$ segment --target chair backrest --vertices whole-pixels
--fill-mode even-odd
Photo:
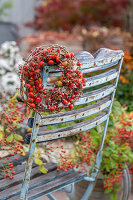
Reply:
[[[124,55],[123,51],[119,50],[113,50],[102,48],[92,55],[85,51],[83,51],[77,54],[76,57],[81,63],[82,67],[82,71],[87,79],[86,85],[83,89],[83,95],[75,104],[74,110],[53,114],[45,115],[37,121],[33,120],[37,118],[30,118],[28,122],[29,127],[37,126],[39,122],[40,127],[46,127],[55,125],[64,124],[64,127],[46,131],[40,129],[37,135],[36,142],[42,142],[70,136],[86,131],[106,121],[106,129],[109,117],[109,116],[113,101],[119,77],[119,75]],[[51,67],[46,78],[57,77],[61,77],[61,72]],[[46,86],[44,87],[51,87],[45,80]],[[69,123],[73,121],[77,122],[72,125]],[[104,135],[106,131],[105,129]]]

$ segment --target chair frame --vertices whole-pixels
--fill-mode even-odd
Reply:
[[[114,90],[111,95],[111,102],[108,109],[107,118],[105,121],[105,124],[102,139],[101,143],[96,159],[96,169],[93,168],[92,172],[91,177],[86,176],[83,179],[90,182],[89,186],[88,187],[81,200],[87,200],[90,196],[92,192],[94,186],[99,170],[102,159],[102,151],[107,130],[109,120],[109,116],[111,111],[112,106],[119,77],[120,72],[123,60],[124,54],[121,50],[118,56],[118,54],[115,56],[107,58],[103,56],[103,58],[99,60],[94,62],[90,61],[91,62],[87,64],[90,66],[93,66],[93,70],[96,67],[100,69],[106,69],[107,66],[107,69],[109,65],[114,66],[113,63],[116,63],[116,60],[119,60],[118,63],[118,72],[116,77],[115,80]],[[30,176],[32,168],[32,166],[34,158],[34,153],[37,140],[37,134],[38,132],[41,119],[41,117],[36,111],[35,113],[33,125],[30,142],[29,151],[29,155],[26,168],[25,170],[25,174],[21,191],[21,194],[20,199],[25,200],[27,199],[27,195],[29,186]],[[46,67],[45,70],[43,72],[43,84],[45,87],[48,76],[48,73],[46,73]],[[84,69],[85,70],[89,72],[89,69],[91,72],[91,68],[88,68],[85,61],[85,63],[83,63]],[[48,196],[50,200],[55,200],[55,198],[50,194],[46,195]],[[83,56],[79,54],[77,57],[78,57],[80,61],[80,55],[81,57]],[[67,192],[72,192],[72,190],[70,191],[64,190]],[[60,188],[58,189],[62,189],[64,188]]]

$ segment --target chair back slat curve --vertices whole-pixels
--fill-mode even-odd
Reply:
[[[108,116],[108,115],[107,111],[104,111],[98,115],[97,116],[83,122],[70,126],[69,126],[62,128],[46,131],[39,131],[38,134],[36,141],[37,142],[41,142],[57,139],[67,137],[80,133],[84,132],[100,124],[106,120]]]
[[[100,49],[92,55],[85,51],[76,54],[76,58],[81,62],[82,70],[84,74],[86,73],[93,72],[92,76],[87,78],[86,87],[85,85],[83,89],[84,93],[77,102],[75,102],[74,106],[78,106],[82,105],[85,107],[76,108],[71,111],[62,112],[54,114],[44,115],[41,119],[39,125],[40,127],[44,127],[62,124],[64,123],[66,127],[47,131],[38,131],[37,142],[39,142],[66,137],[76,134],[80,131],[81,132],[86,131],[90,129],[107,120],[108,114],[107,114],[110,106],[113,100],[112,97],[113,92],[115,91],[117,86],[115,81],[119,75],[119,67],[120,69],[119,63],[123,57],[123,51],[119,50],[116,51],[108,49]],[[61,72],[53,66],[47,77],[58,77]],[[28,122],[28,126],[32,128],[33,126],[34,118],[29,118]],[[75,125],[69,126],[69,122],[73,121],[77,122],[77,120],[82,120]],[[46,84],[47,88],[51,87],[50,84]],[[102,113],[106,113],[106,115],[101,117]],[[99,70],[98,74],[95,73]],[[83,118],[85,120],[82,122]],[[88,117],[90,118],[88,121]]]

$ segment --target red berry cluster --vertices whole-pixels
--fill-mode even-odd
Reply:
[[[20,68],[21,78],[21,93],[24,100],[26,104],[38,112],[43,111],[58,111],[68,106],[71,110],[75,101],[77,101],[82,94],[83,86],[87,85],[86,84],[86,79],[82,77],[81,64],[75,58],[73,53],[69,53],[66,48],[56,45],[50,47],[46,49],[43,47],[38,48],[31,54],[22,68]],[[49,71],[55,69],[61,73],[61,75],[57,81],[52,84],[50,88],[47,87],[47,83],[44,87],[43,82],[43,73],[46,73],[45,68],[46,66]]]
[[[1,175],[5,178],[9,177],[11,179],[13,178],[13,174],[15,174],[15,171],[13,169],[14,165],[12,160],[11,160],[10,156],[14,156],[13,157],[18,154],[23,156],[23,147],[22,143],[25,141],[22,139],[18,139],[18,141],[16,140],[11,141],[7,142],[7,136],[2,140],[0,140],[0,149],[2,150],[6,150],[9,154],[9,156],[4,158],[0,157],[0,175]],[[17,158],[14,159],[17,160]]]
[[[121,166],[120,166],[119,166],[121,163],[119,165],[118,164],[118,169],[112,170],[112,172],[108,174],[104,174],[104,179],[105,177],[104,182],[104,188],[109,191],[112,191],[114,189],[114,185],[120,183],[122,178],[123,172],[121,168]],[[120,170],[119,168],[120,167]]]

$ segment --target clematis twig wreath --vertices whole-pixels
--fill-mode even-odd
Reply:
[[[66,48],[58,45],[52,45],[47,48],[43,46],[35,49],[26,60],[24,65],[20,67],[21,79],[21,94],[24,101],[28,106],[39,113],[43,111],[52,112],[57,112],[67,107],[67,108],[72,109],[75,102],[80,98],[82,94],[83,88],[86,84],[86,78],[83,78],[81,67],[81,63],[75,58],[74,54],[69,52]],[[48,79],[49,75],[49,72],[59,73],[58,79],[54,83],[49,85],[46,79],[44,85],[44,77]],[[47,70],[45,70],[48,69],[48,73]],[[48,74],[48,76],[45,75]]]

